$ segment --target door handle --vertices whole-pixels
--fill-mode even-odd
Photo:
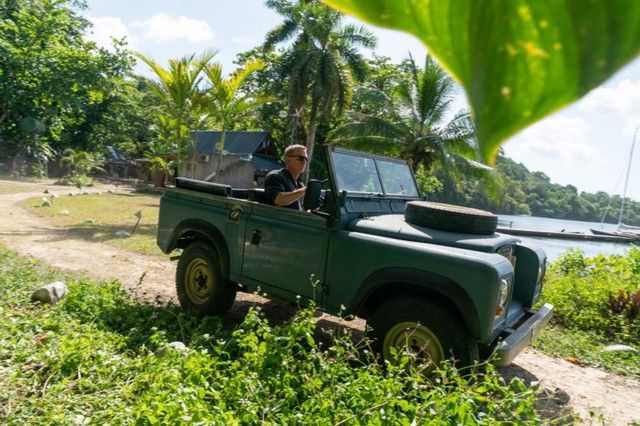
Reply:
[[[259,245],[261,240],[261,230],[257,229],[254,229],[253,234],[251,240],[251,244],[255,245]]]

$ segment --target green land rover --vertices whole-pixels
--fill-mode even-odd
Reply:
[[[178,298],[183,307],[204,314],[222,315],[232,306],[237,291],[264,291],[271,297],[288,301],[313,301],[328,313],[357,316],[366,320],[374,349],[387,359],[397,350],[405,350],[438,362],[450,358],[463,365],[470,365],[482,355],[497,352],[496,363],[506,366],[533,339],[552,316],[553,306],[545,305],[536,312],[531,309],[540,296],[546,265],[546,255],[542,250],[522,244],[517,238],[496,233],[497,216],[484,211],[428,202],[421,199],[410,168],[405,161],[326,145],[325,150],[326,169],[324,181],[310,180],[305,197],[305,212],[265,204],[263,189],[239,189],[224,185],[177,177],[176,188],[168,189],[161,200],[158,233],[158,245],[167,255],[180,248],[176,280]]]

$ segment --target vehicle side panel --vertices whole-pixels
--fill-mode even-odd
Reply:
[[[456,292],[443,285],[441,289],[442,295],[461,308],[470,300],[474,305],[478,323],[477,334],[472,337],[482,342],[488,341],[494,327],[494,313],[497,304],[500,278],[514,273],[512,266],[503,256],[490,253],[473,252],[468,250],[434,245],[426,243],[397,240],[391,238],[354,232],[341,231],[334,234],[330,241],[329,253],[327,309],[335,312],[344,301],[349,301],[348,310],[354,311],[360,301],[357,294],[360,287],[373,272],[387,268],[428,271],[447,280],[463,290],[468,296],[467,300],[458,302],[456,298]],[[402,279],[398,277],[398,286],[402,285]]]

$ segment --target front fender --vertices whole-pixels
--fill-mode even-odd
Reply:
[[[468,324],[470,334],[481,343],[489,342],[494,327],[495,311],[497,305],[500,279],[513,276],[513,265],[501,255],[414,241],[399,240],[394,238],[357,232],[342,231],[336,234],[332,241],[329,252],[330,272],[328,306],[345,304],[349,313],[355,313],[373,289],[381,285],[398,282],[397,296],[403,291],[400,283],[406,282],[420,286],[449,300]]]

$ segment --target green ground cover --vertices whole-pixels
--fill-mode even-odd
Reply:
[[[327,334],[316,329],[314,309],[306,308],[284,325],[273,325],[252,307],[243,321],[230,327],[213,318],[200,319],[182,312],[175,306],[163,307],[130,298],[116,282],[99,284],[85,280],[69,280],[69,294],[59,304],[42,306],[28,302],[31,290],[59,276],[36,262],[22,258],[0,245],[0,357],[0,423],[11,425],[34,424],[238,424],[242,423],[301,424],[494,424],[502,422],[538,424],[543,422],[534,409],[535,393],[517,378],[507,384],[488,365],[484,372],[466,377],[452,369],[441,372],[430,383],[415,370],[420,368],[406,358],[400,368],[390,367],[386,372],[368,355],[367,346],[335,333]],[[187,352],[168,351],[162,357],[155,352],[173,340],[186,343]]]
[[[550,354],[566,358],[570,358],[576,362],[593,365],[618,373],[640,376],[640,355],[629,352],[614,352],[603,350],[609,345],[627,345],[640,350],[640,248],[632,247],[626,256],[615,255],[587,258],[578,250],[568,251],[562,257],[552,264],[548,272],[542,298],[546,302],[554,304],[555,310],[552,326],[543,331],[534,346]]]
[[[52,205],[48,207],[42,207],[43,202],[41,198],[30,199],[23,202],[24,207],[60,227],[67,228],[71,235],[93,241],[105,243],[128,250],[153,255],[164,256],[156,244],[157,223],[158,219],[159,196],[133,193],[103,193],[72,196],[64,195],[52,199]],[[122,238],[115,235],[116,231],[123,230],[132,233],[137,220],[135,213],[141,211],[141,219],[138,229],[130,237]]]

